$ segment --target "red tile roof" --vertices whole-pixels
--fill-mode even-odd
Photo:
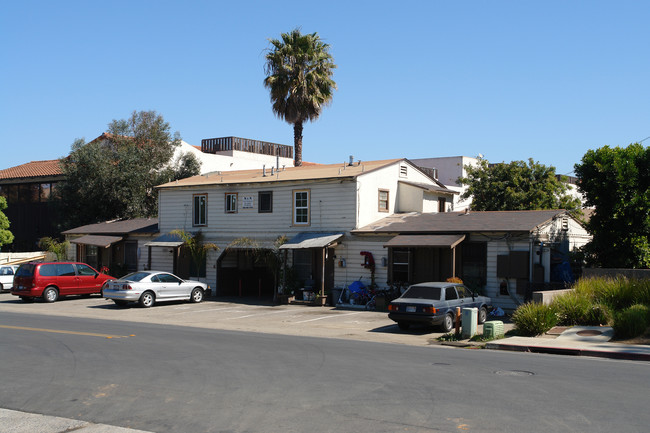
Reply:
[[[43,161],[35,161],[2,170],[0,170],[0,180],[42,177],[61,176],[62,172],[59,166],[59,160],[47,160]]]

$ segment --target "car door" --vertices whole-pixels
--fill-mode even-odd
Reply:
[[[170,274],[160,274],[159,276],[161,280],[165,282],[165,290],[168,298],[176,298],[183,297],[185,293],[185,288],[182,280],[174,275]]]
[[[445,300],[448,310],[452,311],[455,316],[456,313],[456,308],[461,307],[462,309],[461,301],[458,296],[455,286],[446,286],[445,289]]]
[[[458,294],[458,305],[461,309],[464,308],[476,307],[471,291],[464,286],[459,285],[455,287]]]
[[[149,288],[153,290],[156,296],[156,299],[160,300],[164,300],[165,298],[169,296],[166,290],[166,283],[160,278],[165,274],[156,274],[151,276],[150,280],[150,284],[144,284]]]
[[[79,294],[79,280],[76,274],[75,266],[71,263],[56,263],[56,275],[57,285],[59,288],[59,294],[60,296]]]
[[[78,294],[86,294],[99,293],[101,290],[101,286],[102,284],[101,279],[97,278],[98,274],[93,268],[85,264],[78,263],[76,264],[78,283]]]

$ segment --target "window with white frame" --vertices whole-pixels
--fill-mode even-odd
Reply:
[[[237,193],[226,193],[225,196],[225,212],[228,213],[236,213],[237,211]]]
[[[207,194],[194,194],[193,197],[193,226],[203,226],[207,225]]]
[[[385,189],[379,189],[378,194],[378,211],[381,212],[388,212],[389,210],[389,190]]]
[[[310,190],[293,190],[293,225],[310,225],[310,220],[309,218],[310,214],[309,210],[310,202]]]

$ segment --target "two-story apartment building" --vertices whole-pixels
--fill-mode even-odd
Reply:
[[[386,253],[383,244],[355,236],[351,232],[389,215],[406,212],[428,213],[448,211],[455,194],[405,159],[388,160],[294,167],[215,172],[180,180],[159,186],[159,238],[146,244],[142,259],[153,267],[179,271],[182,241],[170,234],[175,230],[203,233],[206,241],[217,244],[220,249],[209,253],[206,260],[205,280],[216,287],[216,295],[272,295],[268,269],[256,261],[247,245],[253,244],[270,247],[279,236],[286,236],[290,241],[282,247],[288,251],[288,261],[299,284],[312,286],[317,290],[346,285],[362,276],[367,285],[371,279],[369,260],[375,261],[374,278],[379,285],[385,286],[387,280]],[[243,238],[250,242],[237,242]]]

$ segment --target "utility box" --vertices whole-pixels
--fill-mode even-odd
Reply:
[[[484,338],[494,339],[504,337],[504,325],[502,321],[486,321],[483,326],[483,334]]]
[[[463,308],[462,311],[462,324],[461,322],[462,330],[461,335],[463,339],[468,339],[472,337],[477,334],[478,320],[478,308]]]

